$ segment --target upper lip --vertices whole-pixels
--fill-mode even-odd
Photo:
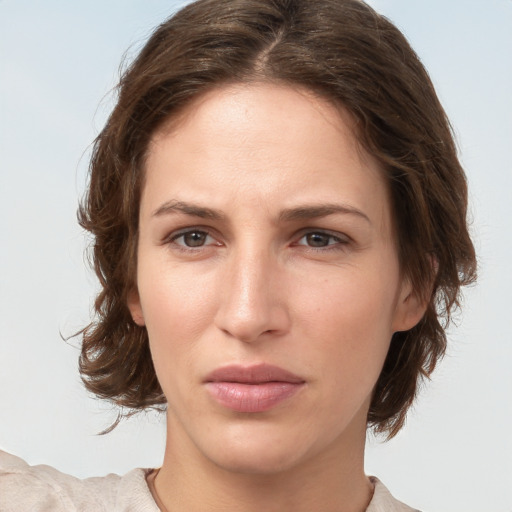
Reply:
[[[303,383],[304,379],[280,367],[264,363],[248,366],[234,364],[221,367],[214,370],[206,377],[205,382],[231,382],[253,384],[259,384],[267,382],[276,382]]]

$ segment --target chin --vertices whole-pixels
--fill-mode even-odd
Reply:
[[[232,427],[220,433],[211,432],[212,436],[204,440],[203,454],[216,465],[228,471],[242,474],[269,475],[289,471],[305,462],[318,451],[317,443],[314,439],[310,439],[305,432],[294,432],[292,428],[281,429],[260,424],[258,425]]]

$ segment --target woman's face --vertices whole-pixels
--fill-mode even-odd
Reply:
[[[375,161],[357,145],[351,117],[304,90],[267,84],[225,86],[208,93],[189,106],[179,120],[155,133],[150,144],[140,211],[137,286],[128,303],[135,322],[146,326],[157,376],[168,402],[168,430],[177,451],[235,471],[263,473],[278,471],[361,447],[362,455],[368,406],[394,332],[412,327],[423,313],[400,274],[386,184]]]

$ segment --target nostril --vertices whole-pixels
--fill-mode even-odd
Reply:
[[[277,307],[273,307],[263,311],[252,311],[250,315],[230,314],[227,312],[220,312],[216,320],[217,327],[228,336],[244,343],[251,343],[267,339],[272,336],[278,336],[289,330],[289,318],[286,312]]]
[[[215,322],[217,327],[231,337],[245,343],[251,343],[288,330],[289,319],[286,309],[287,300],[283,299],[282,294],[283,288],[277,286],[278,280],[271,277],[277,272],[277,265],[271,254],[260,249],[262,241],[249,247],[241,243],[237,250],[233,250],[230,260],[225,268],[222,293],[219,299]]]

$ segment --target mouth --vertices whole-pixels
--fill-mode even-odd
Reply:
[[[264,364],[246,367],[237,365],[232,365],[216,369],[208,375],[204,382],[211,397],[222,406],[237,412],[254,413],[267,411],[275,407],[293,396],[304,387],[305,383],[304,379],[288,371],[276,366]]]

